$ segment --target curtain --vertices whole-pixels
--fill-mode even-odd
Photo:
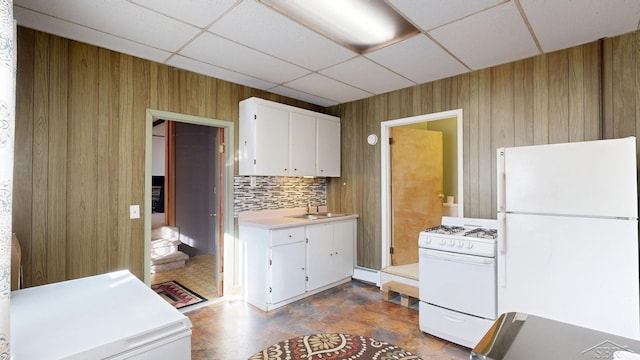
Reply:
[[[0,0],[0,359],[10,359],[10,325],[9,316],[10,308],[11,270],[12,200],[14,149],[15,109],[16,53],[16,29],[13,17],[13,0]]]

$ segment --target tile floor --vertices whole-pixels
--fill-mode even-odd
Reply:
[[[242,301],[223,302],[203,307],[186,312],[193,325],[192,346],[192,360],[207,359],[244,360],[264,348],[279,341],[305,334],[329,332],[338,332],[365,335],[395,344],[426,359],[453,360],[469,359],[469,349],[442,340],[421,332],[418,326],[418,311],[395,303],[383,301],[378,287],[358,281],[353,281],[266,313]]]
[[[184,268],[155,273],[151,275],[150,281],[152,285],[168,281],[176,281],[199,295],[204,297],[209,300],[217,298],[217,287],[215,279],[215,256],[211,254],[207,254],[190,257]]]

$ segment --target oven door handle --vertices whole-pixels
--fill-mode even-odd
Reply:
[[[429,249],[420,249],[419,256],[424,256],[446,261],[450,261],[454,262],[470,264],[489,265],[493,265],[496,259],[480,256],[462,254]]]

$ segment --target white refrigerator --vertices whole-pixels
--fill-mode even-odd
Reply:
[[[640,339],[640,287],[638,253],[638,226],[636,152],[636,138],[629,138],[497,149],[498,197],[497,201],[499,226],[497,263],[498,293],[498,313],[523,312],[634,339]]]

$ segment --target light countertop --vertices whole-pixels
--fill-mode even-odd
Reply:
[[[267,210],[259,211],[251,211],[239,213],[238,222],[240,226],[247,226],[268,229],[275,229],[301,226],[359,218],[357,214],[349,214],[344,216],[325,218],[321,218],[312,220],[290,217],[292,216],[306,214],[307,208],[292,208],[290,209]],[[320,212],[326,212],[326,207],[320,207]]]

